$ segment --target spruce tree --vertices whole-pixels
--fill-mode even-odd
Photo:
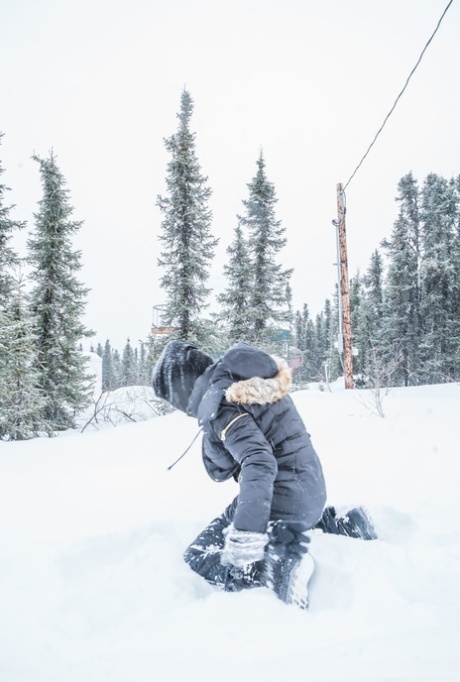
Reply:
[[[122,385],[122,364],[120,355],[119,350],[115,349],[112,354],[113,371],[114,381],[114,389],[119,389]]]
[[[129,337],[122,353],[121,368],[121,386],[132,386],[137,384],[137,364],[134,352]]]
[[[333,320],[333,314],[331,302],[329,299],[326,299],[324,305],[323,309],[324,321],[324,351],[327,356],[330,352],[331,342],[332,338]]]
[[[151,381],[151,369],[149,361],[148,352],[148,342],[140,341],[140,351],[138,354],[138,381],[139,385],[150,385]]]
[[[459,219],[457,190],[455,181],[449,181],[431,172],[426,178],[422,190],[422,232],[423,254],[421,267],[423,334],[421,348],[423,363],[423,381],[435,382],[451,380],[455,377],[457,362],[455,357],[458,350],[458,310],[452,310],[452,304],[457,286],[455,274],[459,267],[456,262],[455,235]]]
[[[311,374],[308,368],[309,366],[307,354],[307,326],[309,319],[309,310],[307,304],[303,304],[302,311],[297,310],[295,314],[294,323],[294,346],[302,352],[302,365],[295,371],[295,379],[298,381],[302,381],[311,379]]]
[[[367,293],[367,298],[372,310],[373,322],[382,315],[383,299],[383,278],[384,274],[382,257],[379,251],[375,250],[371,256],[371,261],[367,272],[363,279],[364,287]]]
[[[252,268],[247,245],[244,239],[240,219],[238,219],[233,243],[226,248],[229,258],[223,269],[228,281],[227,289],[217,297],[221,305],[221,311],[219,317],[225,321],[228,326],[228,335],[230,343],[235,343],[239,341],[249,340],[250,320],[250,303],[252,283]]]
[[[248,186],[250,197],[242,202],[247,212],[240,219],[241,225],[248,230],[251,247],[250,255],[253,271],[250,305],[250,316],[248,334],[250,341],[257,344],[268,344],[273,338],[273,333],[281,327],[287,328],[292,320],[286,293],[292,270],[283,270],[281,264],[277,263],[279,253],[286,243],[285,229],[275,217],[275,207],[277,199],[273,183],[269,182],[266,175],[264,158],[262,151],[257,162],[257,173]]]
[[[6,440],[24,440],[50,431],[43,419],[43,409],[45,405],[45,398],[40,387],[40,376],[36,361],[36,337],[33,326],[33,322],[24,303],[22,281],[18,280],[7,306],[0,309],[0,327],[2,331],[0,342],[0,438]]]
[[[329,351],[328,356],[330,376],[331,380],[334,380],[343,375],[344,370],[343,363],[343,352],[339,352],[339,332],[340,326],[339,303],[339,287],[337,282],[334,287],[332,302],[327,299],[327,304],[330,309],[331,319],[329,337]]]
[[[160,282],[167,296],[163,323],[177,328],[177,336],[185,340],[200,340],[200,331],[199,317],[206,304],[210,290],[206,285],[209,275],[209,269],[217,241],[211,236],[210,229],[212,215],[208,205],[212,190],[207,185],[207,178],[202,175],[195,148],[195,134],[190,131],[190,122],[193,111],[193,100],[185,88],[181,96],[181,107],[178,115],[179,123],[177,132],[164,141],[171,158],[167,167],[168,172],[166,180],[167,195],[158,197],[157,204],[163,216],[160,239],[164,248],[157,263],[165,270]]]
[[[56,159],[52,151],[47,159],[33,157],[39,164],[43,193],[35,219],[35,231],[28,241],[29,262],[32,267],[31,276],[33,286],[30,297],[30,307],[36,322],[37,344],[37,362],[40,372],[40,387],[46,398],[43,417],[54,431],[75,427],[74,416],[89,403],[89,390],[92,377],[86,371],[86,358],[78,351],[78,344],[81,338],[93,334],[86,329],[81,320],[85,309],[87,290],[76,278],[80,268],[80,253],[73,248],[72,237],[80,228],[83,223],[70,220],[73,209],[69,202],[69,191],[65,188],[66,182],[56,163]]]
[[[305,371],[306,379],[313,381],[318,380],[319,376],[318,376],[320,361],[319,362],[318,336],[316,330],[316,326],[311,318],[307,320],[306,329],[306,350],[304,356]]]
[[[406,385],[419,383],[420,295],[419,279],[420,269],[420,232],[419,197],[417,182],[410,173],[400,180],[398,187],[399,214],[395,222],[390,240],[383,242],[389,260],[386,284],[386,301],[385,318],[382,332],[385,336],[386,342],[384,352],[381,362],[388,366],[394,366],[394,379],[396,383]]]
[[[12,272],[12,267],[19,265],[20,259],[11,244],[11,240],[16,230],[22,230],[25,226],[25,222],[15,221],[9,216],[14,207],[13,205],[5,206],[5,195],[9,188],[0,182],[0,309],[7,304],[14,285],[14,276]],[[0,159],[0,178],[4,171]],[[3,135],[0,131],[0,146]]]
[[[316,348],[315,371],[317,378],[322,378],[324,375],[324,364],[328,357],[329,345],[329,339],[330,321],[326,316],[325,310],[323,310],[316,316],[315,323],[315,335],[316,339],[315,344]]]
[[[293,295],[292,288],[290,282],[289,277],[286,277],[285,286],[285,293],[286,315],[286,320],[288,327],[290,331],[290,337],[292,341],[292,335],[294,322],[293,301]]]
[[[451,357],[452,369],[452,378],[458,381],[460,378],[460,175],[452,180],[456,201],[457,220],[454,229],[450,259],[452,270],[450,299],[450,323],[451,327],[450,338],[451,347],[449,351]]]
[[[306,340],[305,336],[306,328],[306,321],[308,318],[308,308],[307,304],[304,304],[302,313],[298,309],[295,313],[294,328],[294,345],[301,351],[305,350],[306,346]]]
[[[106,392],[114,390],[117,386],[117,382],[114,369],[112,348],[109,340],[107,339],[104,346],[102,358],[102,390]]]
[[[361,328],[361,324],[362,308],[361,308],[363,293],[363,287],[362,278],[360,272],[358,271],[355,276],[351,278],[349,287],[350,295],[351,326],[353,335],[352,342],[354,349],[358,348]],[[362,355],[358,352],[358,357],[353,358],[353,366],[354,374],[358,374],[362,371],[361,362]]]
[[[383,357],[387,355],[384,351],[385,339],[382,334],[383,318],[385,311],[384,305],[383,288],[384,281],[383,260],[380,251],[376,250],[372,253],[369,267],[362,279],[363,286],[361,299],[359,320],[356,327],[356,345],[358,349],[359,369],[371,383],[376,379]]]

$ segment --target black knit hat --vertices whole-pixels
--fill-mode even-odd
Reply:
[[[195,382],[204,372],[209,365],[213,364],[213,360],[190,343],[179,340],[173,340],[166,345],[153,370],[152,383],[155,393],[158,397],[162,398],[178,409],[186,412],[189,399]]]

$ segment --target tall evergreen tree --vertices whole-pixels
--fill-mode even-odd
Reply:
[[[9,216],[14,207],[13,205],[5,206],[5,195],[9,188],[0,182],[0,309],[8,303],[9,297],[14,286],[14,277],[11,268],[19,264],[20,259],[11,244],[11,240],[16,230],[24,229],[25,222],[15,221]],[[0,178],[4,171],[0,160]],[[3,135],[0,131],[0,146]]]
[[[398,187],[399,214],[395,222],[390,240],[383,243],[388,255],[389,261],[386,285],[386,307],[385,322],[383,330],[386,339],[385,356],[381,362],[388,364],[395,364],[395,381],[404,385],[415,384],[419,382],[419,355],[418,350],[420,333],[420,233],[419,196],[417,182],[410,173],[400,180]]]
[[[22,281],[18,280],[16,291],[12,292],[8,305],[0,309],[0,327],[2,331],[0,342],[0,438],[7,440],[23,440],[31,438],[49,430],[43,419],[43,409],[45,405],[45,398],[40,388],[40,377],[36,361],[36,336],[34,332],[32,320],[24,303]]]
[[[286,278],[285,289],[286,313],[286,320],[289,328],[292,333],[293,330],[294,321],[293,300],[293,294],[291,285],[289,277]]]
[[[371,382],[375,380],[379,369],[378,365],[382,361],[384,354],[383,350],[385,342],[382,333],[384,310],[383,285],[384,281],[383,260],[379,251],[375,250],[371,256],[371,261],[368,269],[362,280],[362,290],[359,319],[356,324],[356,338],[355,342],[358,349],[359,371],[363,373]]]
[[[307,320],[306,329],[306,350],[304,354],[304,366],[305,378],[312,381],[315,381],[319,379],[320,365],[320,352],[318,348],[318,337],[315,324],[311,318]]]
[[[456,370],[456,353],[458,341],[458,310],[452,311],[452,303],[457,285],[455,275],[458,266],[453,259],[455,255],[455,234],[459,220],[457,187],[455,181],[449,181],[431,172],[426,178],[422,190],[422,231],[423,253],[421,279],[423,292],[422,301],[422,313],[424,325],[422,345],[423,363],[423,377],[425,381],[438,382],[454,378]]]
[[[371,308],[373,321],[380,317],[382,313],[383,301],[383,280],[384,276],[383,261],[380,251],[376,250],[371,254],[371,261],[367,272],[364,278],[364,285],[367,295],[367,299]]]
[[[165,145],[172,158],[167,165],[168,174],[166,179],[167,195],[158,197],[157,204],[163,216],[161,240],[163,245],[163,250],[157,263],[165,269],[161,284],[167,297],[163,323],[177,327],[177,335],[183,339],[193,340],[200,336],[199,316],[205,305],[210,290],[205,286],[209,276],[209,268],[217,241],[210,234],[211,214],[208,204],[212,191],[207,185],[207,178],[202,175],[195,149],[195,134],[190,131],[190,122],[193,111],[193,100],[185,88],[182,93],[180,111],[178,115],[179,122],[178,131],[165,141]]]
[[[114,390],[117,386],[117,379],[116,379],[113,361],[113,356],[110,341],[107,339],[104,346],[102,358],[102,390],[105,392]]]
[[[329,348],[328,359],[330,375],[331,380],[334,380],[343,374],[344,370],[343,363],[343,354],[342,349],[339,349],[339,332],[340,328],[339,301],[339,288],[338,283],[335,283],[332,301],[327,300],[327,303],[330,308],[331,314],[331,318],[329,338]]]
[[[458,381],[460,377],[460,174],[453,181],[457,207],[457,217],[454,231],[450,256],[452,267],[452,280],[450,297],[451,345],[450,353],[451,357],[453,377]]]
[[[352,341],[354,349],[358,347],[358,340],[360,335],[362,308],[363,286],[362,278],[359,270],[356,275],[350,281],[350,307],[351,315]],[[358,352],[358,356],[353,359],[353,372],[356,374],[361,372],[361,356]]]
[[[151,381],[151,369],[149,361],[148,352],[148,343],[140,341],[140,350],[138,354],[138,381],[139,385],[150,385]]]
[[[238,220],[233,243],[226,248],[229,258],[228,264],[224,264],[223,270],[227,277],[228,283],[227,289],[217,297],[221,305],[220,317],[228,324],[228,334],[230,343],[249,339],[248,333],[250,328],[250,303],[252,283],[252,267],[242,230],[240,218]]]
[[[329,299],[326,299],[324,305],[323,309],[324,323],[324,338],[323,343],[324,351],[325,355],[329,355],[330,350],[332,341],[333,321],[333,314],[331,302]]]
[[[119,351],[115,349],[112,354],[112,361],[114,382],[113,389],[121,388],[122,384],[122,363]]]
[[[272,331],[282,326],[289,326],[290,320],[289,302],[286,297],[286,288],[293,270],[283,270],[281,265],[277,262],[277,256],[286,243],[285,230],[275,216],[275,205],[277,201],[274,185],[267,180],[264,157],[262,151],[257,162],[257,173],[248,186],[250,197],[242,202],[246,210],[245,215],[240,218],[242,226],[247,228],[250,236],[253,276],[250,305],[250,318],[249,341],[260,344],[272,340]]]
[[[311,381],[316,377],[317,361],[317,335],[315,326],[310,317],[308,305],[304,303],[301,311],[296,311],[294,325],[294,339],[293,337],[294,346],[302,352],[302,364],[295,372],[294,377],[296,381]]]
[[[123,351],[121,363],[121,386],[132,386],[137,384],[137,364],[135,356],[130,340],[128,339]]]
[[[81,320],[86,303],[87,289],[77,280],[77,274],[81,267],[80,253],[72,247],[72,237],[80,228],[82,223],[69,220],[73,210],[69,202],[69,193],[65,186],[65,180],[56,163],[55,155],[51,152],[47,160],[34,156],[39,165],[44,197],[39,201],[39,210],[35,215],[35,231],[28,241],[29,261],[32,267],[31,277],[34,284],[30,298],[31,309],[37,325],[38,366],[40,370],[40,386],[46,398],[43,416],[54,431],[73,427],[75,414],[88,404],[91,378],[86,369],[86,358],[77,350],[80,338],[93,334],[86,329]]]
[[[308,306],[305,302],[303,305],[302,311],[296,311],[295,317],[294,336],[294,343],[297,348],[303,352],[306,348],[306,326],[309,319],[309,311]]]
[[[299,350],[303,350],[304,342],[304,327],[302,321],[302,316],[299,310],[296,310],[295,314],[294,327],[294,344]]]

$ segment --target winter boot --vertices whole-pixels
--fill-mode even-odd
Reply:
[[[371,517],[365,508],[361,506],[352,509],[342,516],[337,516],[335,508],[331,506],[325,509],[320,522],[315,526],[327,533],[337,534],[355,538],[360,538],[366,540],[372,540],[377,539],[377,535],[375,531]]]
[[[343,524],[351,538],[352,536],[366,540],[372,540],[377,539],[377,537],[371,517],[364,507],[357,507],[350,510],[343,519]]]
[[[308,584],[314,570],[314,561],[307,547],[309,539],[304,533],[293,530],[285,523],[279,521],[272,525],[269,531],[270,540],[266,551],[265,568],[262,579],[265,585],[274,591],[278,598],[285,603],[295,605],[302,609],[308,609]]]

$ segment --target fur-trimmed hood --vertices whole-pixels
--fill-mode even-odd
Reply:
[[[261,405],[274,403],[285,397],[289,392],[291,381],[291,371],[284,360],[272,357],[268,354],[245,343],[239,343],[234,346],[214,365],[208,368],[203,375],[196,382],[187,407],[187,413],[198,418],[201,422],[213,419],[222,400],[225,399],[229,403],[255,405]]]
[[[277,373],[272,378],[264,378],[257,376],[232,383],[225,392],[225,397],[228,402],[240,404],[265,404],[277,402],[288,394],[291,386],[292,381],[291,370],[283,359],[279,358],[273,357],[277,367]]]

